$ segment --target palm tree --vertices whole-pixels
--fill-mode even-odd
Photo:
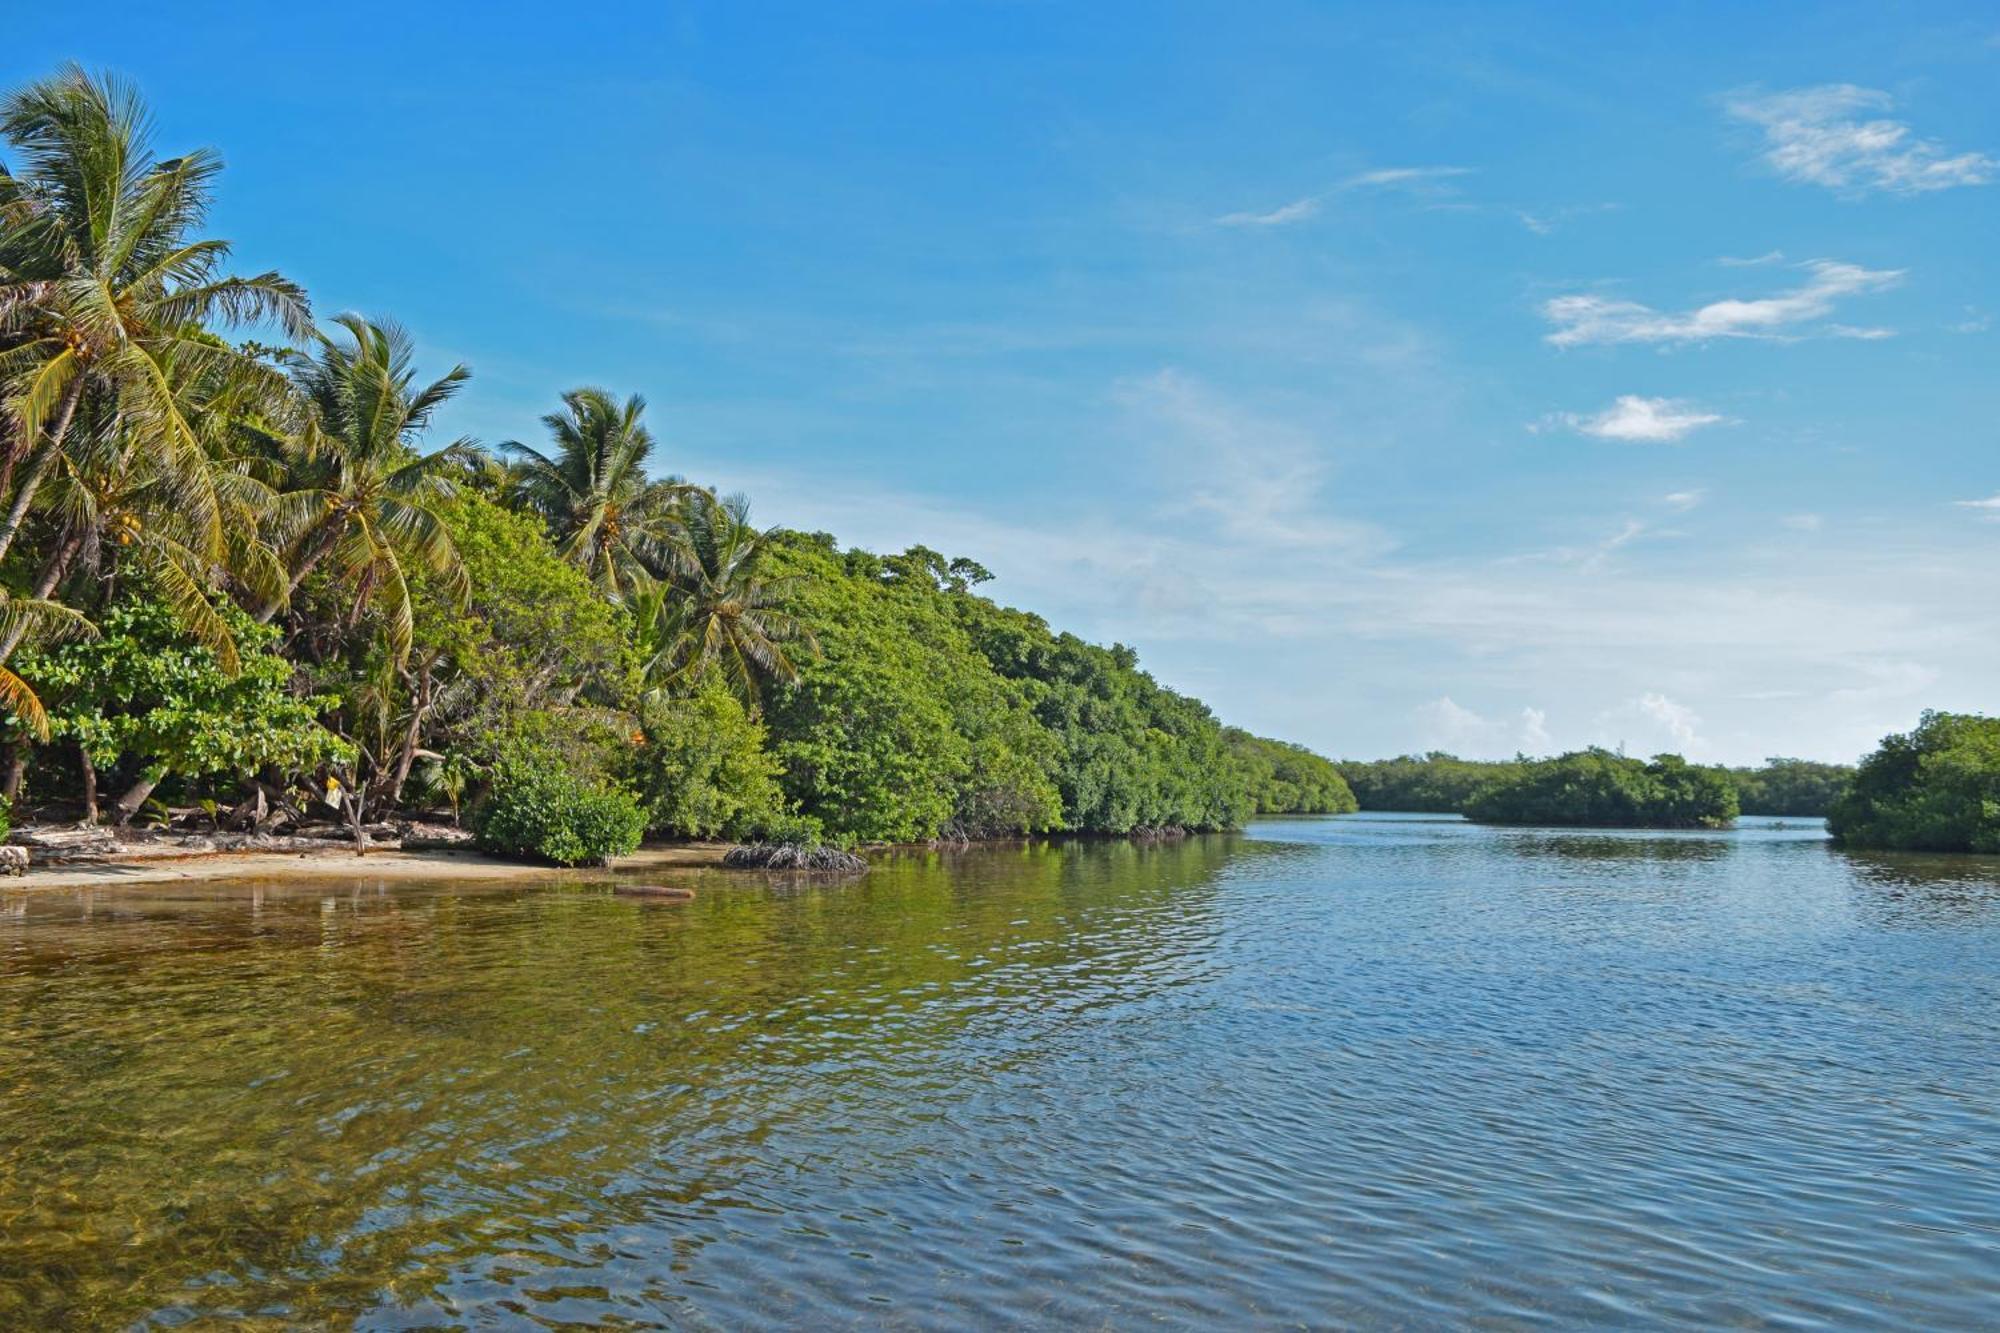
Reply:
[[[275,377],[272,367],[206,333],[205,324],[275,322],[295,339],[310,332],[309,306],[301,289],[273,272],[243,279],[219,274],[230,248],[221,240],[192,238],[206,215],[220,160],[204,150],[162,161],[152,154],[148,118],[134,90],[71,66],[0,101],[0,132],[18,154],[19,172],[0,169],[0,417],[6,452],[0,460],[0,487],[13,486],[0,526],[0,558],[9,551],[44,483],[59,471],[81,416],[113,421],[149,478],[160,506],[180,517],[197,555],[219,561],[227,548],[226,508],[169,366],[189,382],[220,375]]]
[[[644,470],[656,441],[641,421],[646,400],[635,394],[621,404],[605,389],[585,386],[563,394],[564,410],[543,416],[554,443],[553,457],[515,440],[504,443],[502,449],[518,458],[510,485],[517,502],[543,517],[564,556],[587,572],[604,596],[620,602],[681,559],[676,505],[698,489],[676,480],[652,481]]]
[[[657,690],[697,682],[711,671],[718,672],[749,708],[757,709],[764,681],[796,682],[799,673],[787,647],[795,644],[816,655],[819,645],[803,622],[779,608],[794,585],[791,579],[767,577],[763,571],[773,550],[776,529],[760,532],[748,525],[748,504],[740,495],[722,499],[704,491],[685,497],[677,516],[683,555],[664,583],[636,604],[647,674]]]
[[[0,592],[0,632],[17,645],[25,639],[46,643],[78,638],[95,638],[98,631],[81,614],[58,603],[39,599],[10,597]],[[46,712],[32,688],[13,671],[0,664],[0,706],[7,707],[36,740],[47,741],[50,733]]]
[[[390,646],[398,665],[408,659],[413,631],[407,575],[411,567],[429,570],[462,595],[465,575],[450,536],[431,506],[455,493],[454,475],[480,461],[478,446],[466,438],[427,455],[416,446],[433,413],[467,381],[470,372],[461,364],[427,386],[417,383],[411,339],[397,326],[343,314],[336,321],[347,336],[343,341],[321,335],[316,355],[299,363],[294,378],[308,408],[308,424],[287,445],[285,482],[272,508],[272,544],[285,555],[289,574],[282,594],[266,603],[258,617],[269,621],[309,575],[328,561],[352,597],[350,622],[370,601],[379,601],[387,615]]]

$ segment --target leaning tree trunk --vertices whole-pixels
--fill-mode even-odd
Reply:
[[[83,385],[81,374],[72,383],[67,391],[56,421],[47,429],[45,446],[36,455],[21,483],[3,523],[0,523],[0,558],[4,558],[19,530],[35,496],[66,436],[79,402]]]
[[[114,805],[115,823],[122,827],[127,825],[148,799],[164,776],[164,772],[154,771],[145,774],[126,791]]]
[[[287,588],[283,594],[268,601],[255,612],[253,618],[260,624],[269,623],[281,609],[288,605],[291,596],[332,549],[339,536],[338,528],[332,528],[316,537],[297,568],[288,579]]]
[[[413,686],[411,713],[391,780],[385,794],[385,803],[392,808],[399,806],[419,747],[422,726],[431,709],[433,690],[432,672],[429,664],[420,667],[413,681],[408,670],[403,673]]]
[[[72,534],[62,542],[46,564],[32,594],[36,600],[47,599],[67,573],[70,563],[82,544],[81,536]],[[24,620],[17,622],[0,643],[0,663],[5,663],[19,646],[29,627]]]

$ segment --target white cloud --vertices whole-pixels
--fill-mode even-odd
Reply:
[[[1601,714],[1597,720],[1598,730],[1615,744],[1649,753],[1669,750],[1688,755],[1704,749],[1706,744],[1699,733],[1701,719],[1692,709],[1657,691],[1649,691]]]
[[[1686,512],[1700,505],[1706,497],[1706,490],[1694,488],[1669,493],[1662,497],[1662,502],[1676,512]]]
[[[1721,256],[1714,262],[1726,267],[1755,267],[1781,263],[1784,259],[1784,253],[1780,250],[1774,249],[1761,255],[1750,257]]]
[[[1802,265],[1809,276],[1803,284],[1789,291],[1757,299],[1724,299],[1684,312],[1663,312],[1637,302],[1589,294],[1562,295],[1543,303],[1542,314],[1556,329],[1545,338],[1558,348],[1593,344],[1698,342],[1723,337],[1776,338],[1803,336],[1799,330],[1851,336],[1885,336],[1886,330],[1856,330],[1843,326],[1810,328],[1830,314],[1841,299],[1882,290],[1901,282],[1903,270],[1870,270],[1853,264],[1817,259]]]
[[[1979,512],[1981,516],[1993,520],[2000,521],[2000,492],[1986,499],[1970,500],[1962,500],[1953,502],[1955,506],[1974,510]]]
[[[1544,710],[1528,706],[1521,709],[1521,751],[1530,754],[1548,754],[1554,747],[1554,743],[1546,727],[1547,714]]]
[[[1434,189],[1450,178],[1470,173],[1470,168],[1450,166],[1381,168],[1362,172],[1348,177],[1317,193],[1303,197],[1268,211],[1241,211],[1225,214],[1215,219],[1217,225],[1235,227],[1269,227],[1284,226],[1306,221],[1318,215],[1325,200],[1332,195],[1346,191],[1396,188],[1414,190]]]
[[[1422,186],[1471,173],[1471,168],[1455,166],[1433,166],[1429,167],[1404,167],[1377,169],[1359,173],[1343,180],[1337,188],[1346,189],[1399,186]]]
[[[1907,123],[1887,118],[1865,119],[1868,113],[1893,109],[1894,99],[1887,93],[1846,84],[1831,84],[1764,95],[1739,96],[1727,102],[1729,114],[1762,130],[1765,140],[1764,159],[1784,178],[1857,194],[1873,190],[1912,194],[1991,182],[2000,163],[1982,152],[1951,153],[1936,141],[1915,137]]]
[[[1320,211],[1320,198],[1306,197],[1264,213],[1248,212],[1237,212],[1224,215],[1216,219],[1219,226],[1251,226],[1262,227],[1287,225],[1309,219]]]
[[[1442,750],[1468,757],[1493,757],[1517,753],[1546,754],[1553,750],[1553,742],[1546,727],[1547,717],[1545,710],[1525,705],[1515,718],[1489,718],[1456,702],[1447,695],[1421,705],[1414,710],[1423,747],[1427,750]]]
[[[1815,513],[1798,513],[1783,517],[1780,522],[1787,528],[1799,531],[1819,531],[1823,526],[1823,517]]]
[[[1621,394],[1609,408],[1594,414],[1562,413],[1553,419],[1579,433],[1601,439],[1629,442],[1652,443],[1679,441],[1693,431],[1726,420],[1719,414],[1702,411],[1678,400]]]

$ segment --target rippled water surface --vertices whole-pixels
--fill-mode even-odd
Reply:
[[[1677,835],[1480,829],[1449,820],[1381,815],[1263,823],[1247,835],[1151,847],[1093,843],[892,859],[858,882],[817,886],[695,873],[696,903],[668,907],[585,887],[210,886],[0,897],[0,1327],[1006,1326],[1980,1326],[2000,1310],[2000,861],[1852,857],[1829,849],[1816,822]]]

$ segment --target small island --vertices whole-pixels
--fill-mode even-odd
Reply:
[[[1739,816],[1737,787],[1724,773],[1690,764],[1678,755],[1660,755],[1646,762],[1597,747],[1518,765],[1516,771],[1475,793],[1463,812],[1475,822],[1495,824],[1696,829],[1727,827]]]

